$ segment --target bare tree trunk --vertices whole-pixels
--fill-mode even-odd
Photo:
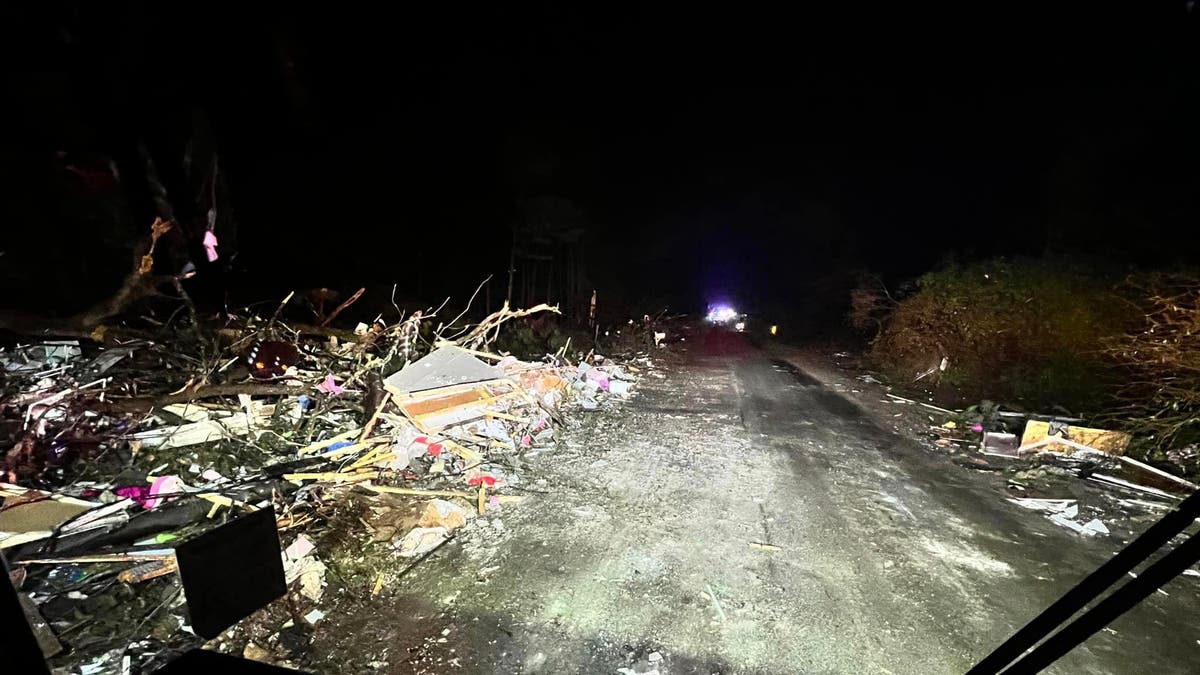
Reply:
[[[511,307],[513,299],[516,245],[517,241],[516,236],[516,231],[514,228],[512,242],[510,248],[510,255],[508,268],[508,285],[507,290],[506,301]]]

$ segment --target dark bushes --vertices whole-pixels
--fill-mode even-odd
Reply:
[[[1118,288],[1119,277],[1095,266],[1088,268],[1058,260],[1025,259],[1009,261],[1000,260],[950,266],[919,278],[920,291],[897,304],[868,353],[874,366],[898,383],[908,383],[947,359],[947,370],[936,371],[922,381],[933,383],[940,398],[950,403],[967,403],[989,398],[1040,410],[1065,409],[1075,412],[1096,412],[1106,404],[1103,392],[1112,390],[1112,368],[1108,365],[1102,343],[1135,327],[1140,315]]]

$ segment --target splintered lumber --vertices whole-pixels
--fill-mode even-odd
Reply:
[[[1173,500],[1177,500],[1181,498],[1159,489],[1134,483],[1116,477],[1095,473],[1088,477],[1088,479],[1099,483],[1120,487],[1166,499]]]
[[[139,583],[170,574],[178,572],[178,565],[176,556],[171,556],[163,560],[154,560],[145,562],[123,571],[118,574],[118,580],[127,584]]]
[[[302,456],[306,454],[310,454],[328,447],[338,442],[347,440],[357,436],[361,433],[361,429],[353,429],[323,440],[311,444],[300,449],[297,453]]]
[[[429,490],[405,488],[369,484],[362,486],[379,493],[417,496],[440,497],[458,497],[470,500],[478,499],[478,493],[459,491],[437,490]],[[492,495],[502,502],[519,502],[524,500],[524,496],[508,495]]]
[[[423,433],[431,437],[431,442],[439,443],[447,448],[454,454],[472,463],[479,463],[485,460],[483,456],[451,439],[437,435],[419,425],[413,424]],[[380,417],[394,424],[408,424],[412,421],[408,418],[384,412]],[[387,457],[387,452],[377,448],[376,452],[380,454],[368,462],[364,462],[367,456],[355,462],[352,467],[380,461]],[[487,444],[489,439],[479,439],[480,443]]]
[[[373,430],[381,414],[389,402],[389,397],[385,396],[364,427],[361,434],[358,439],[360,443],[365,441]]]
[[[379,473],[377,470],[370,469],[365,471],[347,472],[298,473],[286,474],[282,476],[284,480],[292,481],[313,480],[324,482],[345,483],[353,483],[367,481],[378,477]]]
[[[197,493],[196,497],[214,503],[214,507],[223,506],[231,508],[235,505],[248,511],[256,511],[257,507],[242,501],[235,500],[226,496],[214,493]]]
[[[509,399],[527,396],[513,381],[506,379],[497,379],[491,381],[445,387],[411,394],[393,393],[393,400],[404,415],[422,432],[431,434],[447,427],[463,423],[490,415],[501,416],[508,414],[488,407]]]
[[[320,458],[329,459],[334,459],[356,453],[379,444],[391,441],[389,437],[377,437],[360,442],[345,446],[319,456]]]
[[[476,405],[485,404],[491,399],[486,392],[478,388],[474,388],[470,390],[444,395],[436,395],[412,400],[404,403],[401,407],[406,413],[414,417],[421,418],[426,417],[432,414],[449,412]]]
[[[450,439],[442,439],[441,443],[447,447],[453,454],[457,455],[470,462],[479,463],[483,461],[483,457],[474,451],[469,449]]]
[[[131,398],[112,398],[96,404],[98,409],[114,412],[133,412],[148,411],[154,408],[176,403],[184,403],[200,399],[241,395],[285,395],[299,393],[294,386],[251,382],[219,385],[206,385],[198,387],[188,387],[181,391],[162,396]]]
[[[1160,477],[1165,478],[1192,490],[1200,489],[1198,485],[1180,477],[1154,467],[1126,456],[1121,456],[1120,459],[1124,462],[1140,469],[1154,474]]]
[[[395,454],[390,448],[384,447],[377,447],[354,462],[341,472],[343,473],[371,465],[386,458],[389,459],[395,458]]]

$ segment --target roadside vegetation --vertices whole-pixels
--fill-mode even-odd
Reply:
[[[868,365],[901,389],[924,391],[946,405],[964,407],[989,399],[1025,411],[1083,416],[1094,423],[1131,431],[1135,437],[1134,454],[1179,465],[1188,474],[1200,473],[1200,289],[1200,275],[1181,273],[1118,274],[1102,265],[1069,264],[1055,259],[1016,259],[953,264],[920,277],[908,295],[895,295],[877,278],[865,277],[851,294],[849,322],[870,339],[865,355]]]
[[[1096,393],[1109,391],[1112,381],[1102,344],[1138,325],[1136,307],[1123,296],[1120,278],[1053,260],[994,260],[963,265],[953,264],[920,277],[916,293],[897,301],[878,282],[862,284],[852,297],[852,324],[875,332],[868,354],[870,364],[898,384],[925,386],[946,403],[963,404],[989,398],[1032,409],[1095,413],[1106,403]]]
[[[1152,459],[1169,461],[1179,465],[1189,474],[1200,475],[1200,319],[1200,277],[1187,273],[1141,275],[1128,283],[1130,294],[1137,298],[1139,321],[1133,329],[1104,341],[1104,355],[1114,368],[1118,383],[1114,393],[1114,405],[1102,418],[1133,432],[1144,454]]]

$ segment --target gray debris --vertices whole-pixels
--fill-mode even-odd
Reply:
[[[442,347],[386,378],[385,383],[402,392],[416,392],[448,386],[498,379],[504,377],[503,373],[467,352],[456,347]]]

